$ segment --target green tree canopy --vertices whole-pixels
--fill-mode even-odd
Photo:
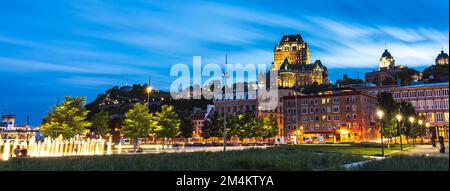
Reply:
[[[193,132],[194,128],[193,127],[193,123],[190,117],[183,117],[180,124],[180,129],[181,133],[180,136],[184,138],[188,138],[192,137]]]
[[[220,116],[219,116],[218,112],[215,112],[212,116],[205,119],[203,123],[203,125],[202,134],[205,139],[224,136],[223,135],[223,118]]]
[[[403,102],[398,102],[394,100],[391,93],[387,92],[383,92],[378,95],[378,101],[380,109],[383,110],[385,114],[383,118],[383,128],[384,130],[383,135],[387,137],[393,137],[398,135],[398,127],[396,119],[396,115],[400,113],[403,117],[402,126],[402,133],[407,136],[411,135],[410,127],[411,127],[410,123],[408,119],[409,117],[413,117],[417,120],[417,114],[413,106],[409,102],[401,101]]]
[[[279,130],[277,119],[274,114],[269,114],[263,118],[263,132],[264,132],[261,137],[266,138],[270,138],[278,136]]]
[[[403,123],[403,129],[404,127],[403,133],[407,136],[411,136],[411,127],[413,127],[413,129],[415,129],[414,126],[416,125],[418,117],[416,116],[418,116],[414,108],[411,103],[403,101],[398,104],[401,115],[404,116]],[[413,117],[415,119],[415,123],[412,124],[412,126],[409,120],[409,117]]]
[[[62,104],[57,104],[56,106],[52,107],[52,111],[48,112],[47,116],[44,117],[43,120],[41,131],[45,136],[57,137],[57,136],[61,135],[65,138],[71,138],[79,134],[87,132],[87,128],[92,124],[86,120],[88,112],[84,107],[85,103],[85,97],[76,97],[72,98],[66,95],[65,100]]]
[[[91,125],[91,130],[93,133],[94,131],[96,135],[104,136],[110,131],[109,122],[109,113],[103,110],[102,110],[99,112],[94,114],[91,120],[92,126]]]
[[[234,116],[236,124],[236,135],[240,137],[241,138],[251,138],[256,137],[256,131],[258,124],[258,122],[255,117],[254,113],[250,112],[246,112],[244,113],[239,113]]]
[[[419,74],[419,72],[418,71],[411,68],[404,68],[396,74],[396,78],[399,79],[400,79],[402,85],[408,85],[412,80],[412,76]]]
[[[154,118],[152,114],[149,114],[148,106],[147,103],[144,104],[136,103],[133,108],[126,112],[122,127],[122,132],[125,136],[136,139],[135,140],[135,144],[137,144],[137,139],[139,138],[148,136],[149,134],[154,132],[157,124],[157,122]]]
[[[157,123],[157,127],[155,131],[158,136],[166,138],[173,138],[179,136],[181,132],[180,129],[180,124],[181,122],[179,118],[177,113],[174,110],[174,106],[164,105],[161,107],[161,111],[156,113],[155,116]]]

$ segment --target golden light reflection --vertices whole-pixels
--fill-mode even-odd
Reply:
[[[65,140],[60,136],[55,139],[48,137],[43,140],[45,141],[37,141],[34,136],[28,141],[20,141],[16,139],[12,141],[10,140],[4,140],[0,139],[0,152],[1,160],[7,161],[12,157],[18,157],[14,152],[15,149],[26,149],[27,151],[26,157],[51,157],[74,156],[82,156],[112,154],[112,148],[113,144],[111,135],[107,141],[101,138],[97,139],[85,139],[73,138]]]

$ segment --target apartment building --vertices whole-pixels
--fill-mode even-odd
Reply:
[[[284,134],[289,137],[295,137],[304,142],[357,142],[374,141],[379,138],[379,122],[376,117],[377,99],[374,95],[370,95],[363,91],[349,90],[341,90],[339,91],[330,91],[308,96],[302,95],[287,96],[283,98],[284,118]]]

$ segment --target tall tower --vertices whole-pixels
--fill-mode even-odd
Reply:
[[[380,59],[379,64],[379,69],[382,70],[391,69],[395,67],[395,60],[388,50],[386,48]]]
[[[281,40],[279,44],[275,45],[274,52],[274,60],[275,68],[278,70],[283,63],[285,59],[288,59],[289,64],[310,64],[310,50],[307,43],[303,41],[303,40],[300,34],[295,34],[297,35],[284,35]]]

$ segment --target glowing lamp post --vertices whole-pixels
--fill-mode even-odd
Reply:
[[[384,114],[383,111],[379,110],[377,112],[377,116],[378,116],[380,120],[380,124],[381,140],[381,155],[384,156],[384,152],[383,137],[383,124],[382,119]]]
[[[415,118],[411,116],[410,118],[409,116],[410,126],[410,136],[412,139],[412,145],[414,148],[415,145],[413,135],[413,124],[415,120]]]
[[[420,139],[422,145],[423,143],[423,129],[422,125],[423,121],[419,119],[418,122],[420,130]]]
[[[399,114],[396,115],[396,116],[398,127],[398,132],[400,136],[400,143],[401,151],[403,150],[402,139],[402,129],[400,123],[402,119],[402,116]]]
[[[434,132],[431,131],[429,127],[430,127],[430,124],[427,122],[426,121],[425,126],[429,134],[430,132],[431,135],[430,137],[432,145],[434,148],[436,146],[434,140]]]

